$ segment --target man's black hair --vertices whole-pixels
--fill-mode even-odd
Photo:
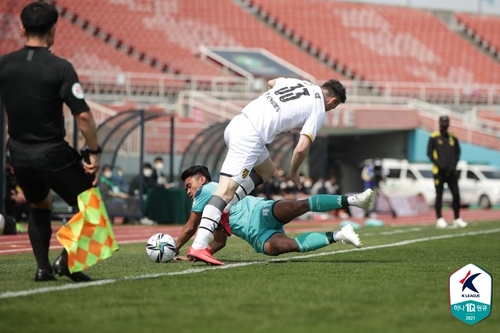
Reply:
[[[152,165],[149,163],[144,163],[143,166],[143,168],[147,168],[152,169]]]
[[[210,173],[207,167],[199,165],[195,165],[188,168],[189,169],[184,170],[181,176],[181,180],[184,181],[188,178],[198,174],[204,176],[208,182],[211,182],[212,180]]]
[[[32,2],[23,8],[20,16],[22,24],[28,36],[44,36],[54,27],[57,22],[59,14],[58,13],[54,6],[41,2]]]
[[[331,95],[335,96],[339,99],[341,103],[345,103],[346,99],[346,92],[345,88],[340,81],[339,81],[335,79],[331,79],[327,81],[320,87],[327,89]]]
[[[154,162],[161,161],[163,162],[163,158],[160,156],[159,156],[155,158],[154,161]]]
[[[112,166],[110,164],[106,164],[102,166],[101,170],[104,171],[106,169],[112,170]]]

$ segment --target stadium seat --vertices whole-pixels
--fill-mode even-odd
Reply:
[[[463,13],[454,13],[458,23],[464,25],[467,33],[470,34],[473,38],[477,38],[478,42],[487,50],[493,54],[500,56],[500,37],[498,33],[500,30],[500,19],[498,16],[486,15],[475,15]]]
[[[293,27],[294,36],[333,58],[335,63],[340,63],[346,72],[356,73],[363,79],[373,82],[409,82],[434,84],[438,83],[495,84],[500,82],[500,65],[477,50],[461,37],[453,32],[429,12],[410,8],[321,0],[315,1],[313,6],[309,1],[293,0],[251,0],[251,6],[272,16],[282,25]]]
[[[151,58],[156,58],[161,63],[166,65],[174,71],[178,71],[184,74],[211,75],[223,75],[217,66],[209,62],[204,61],[190,50],[180,45],[180,37],[186,39],[182,35],[170,33],[179,24],[173,2],[158,2],[159,8],[154,7],[152,3],[138,3],[134,1],[118,3],[114,1],[102,0],[83,0],[76,2],[69,0],[58,0],[57,3],[71,12],[75,13],[83,19],[131,47],[140,54],[144,54]]]

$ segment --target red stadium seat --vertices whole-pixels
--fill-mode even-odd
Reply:
[[[82,0],[77,2],[69,0],[57,0],[58,5],[67,9],[71,12],[77,14],[83,19],[131,47],[138,52],[157,59],[161,63],[166,65],[185,74],[212,75],[223,75],[217,66],[209,62],[204,61],[194,53],[191,49],[181,46],[179,36],[171,33],[172,28],[178,24],[178,16],[174,7],[170,8],[171,2],[159,2],[159,8],[155,8],[152,3],[144,3],[130,2],[126,4],[105,0]]]
[[[500,19],[498,16],[484,15],[474,15],[462,13],[456,13],[455,16],[459,23],[464,25],[467,30],[483,44],[485,45],[488,50],[494,54],[500,55],[500,36],[497,31],[500,31]]]
[[[252,0],[252,5],[274,17],[281,25],[293,27],[295,34],[317,49],[328,54],[352,72],[356,72],[365,79],[374,82],[381,81],[435,83],[474,83],[495,84],[500,82],[500,65],[477,50],[461,37],[451,31],[433,15],[422,10],[388,6],[378,6],[335,1],[319,0],[313,2],[298,0]]]

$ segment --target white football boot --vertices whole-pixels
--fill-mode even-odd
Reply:
[[[368,189],[363,192],[352,196],[353,197],[353,201],[350,205],[355,206],[364,209],[369,209],[373,201],[374,197],[374,192],[372,189]]]
[[[359,236],[354,230],[352,225],[351,224],[347,224],[335,233],[337,239],[346,244],[354,245],[355,247],[360,248],[361,248],[362,244],[359,238]]]

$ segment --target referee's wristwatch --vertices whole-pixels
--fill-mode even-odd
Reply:
[[[92,150],[88,148],[87,149],[88,153],[91,154],[96,155],[101,153],[102,151],[101,147],[99,145],[96,150]]]

